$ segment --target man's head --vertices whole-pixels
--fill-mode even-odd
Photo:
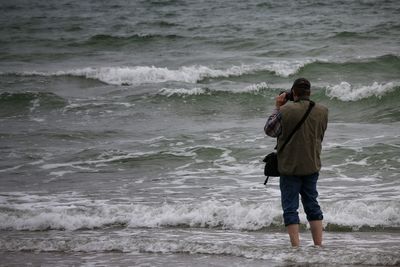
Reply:
[[[304,78],[300,78],[295,80],[291,89],[295,97],[306,97],[310,96],[310,92],[311,86],[310,82],[306,79]]]

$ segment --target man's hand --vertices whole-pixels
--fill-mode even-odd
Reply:
[[[279,107],[283,105],[287,102],[287,101],[285,97],[286,97],[286,93],[283,93],[279,95],[276,98],[276,102],[275,104],[277,109],[281,108]]]

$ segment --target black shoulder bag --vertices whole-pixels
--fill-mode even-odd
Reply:
[[[310,101],[309,106],[305,114],[304,114],[302,118],[297,124],[293,130],[279,150],[279,151],[268,154],[263,160],[265,162],[264,173],[267,177],[264,183],[264,185],[266,185],[270,176],[275,177],[280,176],[280,174],[278,168],[278,163],[277,154],[282,151],[298,129],[299,129],[306,119],[311,111],[315,104],[313,101]]]

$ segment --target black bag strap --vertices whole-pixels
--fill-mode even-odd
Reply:
[[[311,101],[310,102],[307,111],[306,111],[301,120],[300,120],[292,131],[291,133],[282,146],[277,153],[281,152],[283,149],[287,144],[293,136],[298,129],[299,129],[306,119],[314,106],[315,106],[315,102]],[[268,181],[269,177],[268,175],[264,183],[264,185],[266,185]]]
[[[314,106],[315,106],[315,103],[312,101],[310,101],[309,105],[307,110],[300,121],[297,124],[282,146],[280,148],[278,151],[278,153],[281,152],[290,140],[298,129],[299,129],[306,119]]]

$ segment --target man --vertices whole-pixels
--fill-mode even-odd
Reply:
[[[328,119],[328,109],[320,104],[315,104],[309,115],[302,125],[295,133],[282,151],[278,152],[278,168],[281,174],[280,181],[281,200],[283,212],[284,222],[288,232],[292,246],[299,246],[300,242],[299,237],[299,225],[300,221],[297,211],[299,207],[299,193],[309,222],[314,243],[317,247],[322,245],[322,237],[323,227],[322,223],[323,215],[317,200],[318,195],[317,188],[317,181],[321,165],[320,156],[322,145],[321,145],[327,125]],[[303,78],[295,80],[291,90],[294,101],[286,101],[286,93],[281,94],[276,97],[276,107],[271,115],[268,119],[264,129],[265,133],[269,136],[277,138],[278,143],[277,150],[281,147],[290,134],[306,112],[309,106],[310,100],[311,86],[309,81]]]

